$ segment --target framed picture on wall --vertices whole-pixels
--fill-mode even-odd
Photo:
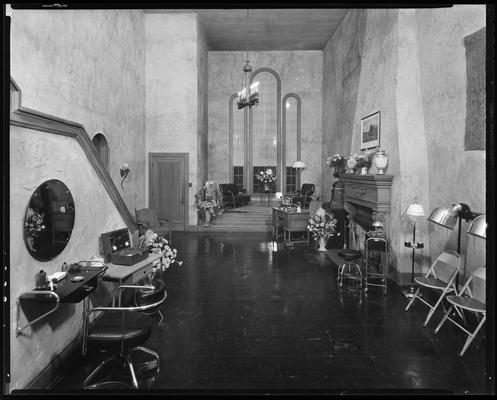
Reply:
[[[379,146],[380,142],[380,113],[379,111],[364,117],[361,121],[361,138],[360,149],[363,150],[373,148]]]

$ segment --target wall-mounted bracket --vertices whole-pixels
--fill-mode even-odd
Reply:
[[[18,296],[16,303],[16,337],[22,334],[21,332],[28,327],[40,320],[55,312],[59,308],[60,302],[60,298],[55,292],[51,291],[28,291],[30,292],[25,292]],[[54,299],[54,308],[44,313],[28,323],[28,324],[20,328],[20,310],[22,301],[37,302],[46,302],[47,296]]]

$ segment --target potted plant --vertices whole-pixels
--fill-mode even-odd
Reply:
[[[336,227],[337,221],[332,214],[327,213],[321,206],[309,219],[308,223],[307,228],[311,233],[314,239],[318,241],[319,246],[317,251],[323,252],[327,251],[326,246],[327,240],[332,236],[336,234]]]

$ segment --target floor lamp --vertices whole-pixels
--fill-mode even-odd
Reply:
[[[468,222],[473,220],[478,216],[482,215],[478,213],[472,212],[467,204],[461,203],[457,203],[447,207],[438,207],[433,210],[428,218],[428,220],[451,230],[458,226],[457,249],[457,253],[461,256],[461,224],[462,218]],[[458,276],[456,276],[456,287],[458,290]]]
[[[305,168],[305,163],[302,161],[294,161],[291,167],[297,170],[298,178],[297,186],[296,190],[300,190],[300,184],[301,186],[300,179],[301,170]]]
[[[404,243],[405,247],[412,248],[412,255],[411,278],[411,287],[407,290],[403,291],[403,294],[407,297],[413,297],[415,292],[414,277],[414,273],[415,253],[416,249],[420,249],[424,247],[424,244],[421,242],[416,242],[416,222],[422,220],[426,216],[423,206],[417,203],[416,197],[409,206],[406,211],[404,215],[408,217],[413,224],[413,236],[412,241],[407,241]]]

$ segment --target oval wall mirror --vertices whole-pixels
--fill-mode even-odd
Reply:
[[[53,259],[63,251],[70,239],[74,223],[75,213],[74,202],[71,193],[64,183],[58,180],[48,180],[41,184],[32,195],[26,211],[24,222],[24,239],[27,249],[31,256],[40,261],[48,261]]]

